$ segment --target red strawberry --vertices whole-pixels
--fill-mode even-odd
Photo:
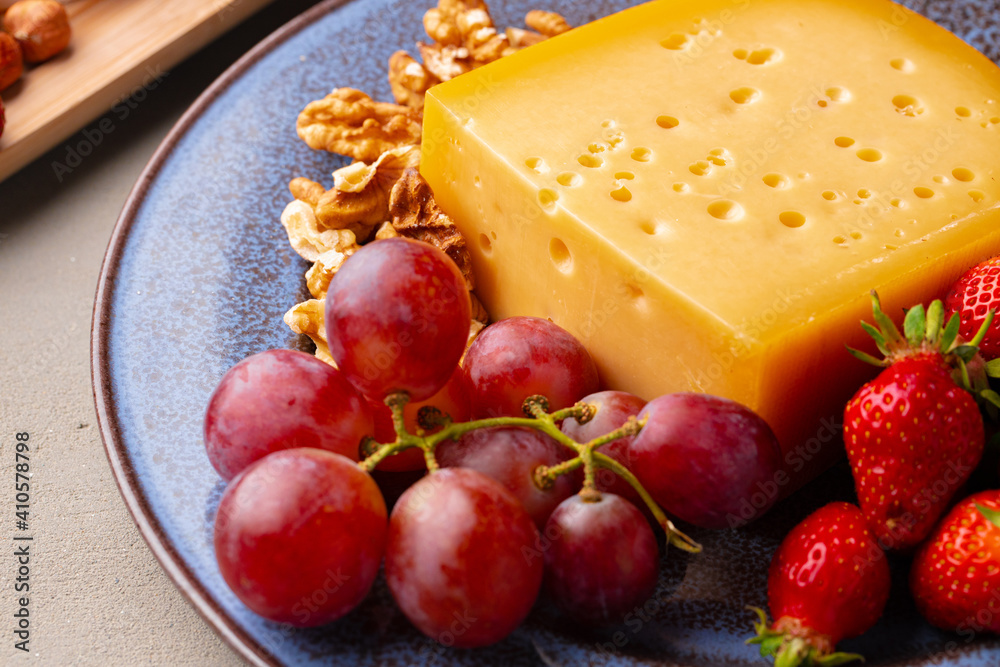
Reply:
[[[970,269],[952,285],[945,299],[945,308],[949,318],[955,313],[959,314],[961,325],[959,333],[963,339],[971,340],[982,326],[988,311],[1000,309],[1000,256],[988,260]],[[979,346],[981,355],[987,360],[1000,357],[1000,317],[989,328]]]
[[[910,574],[910,586],[917,608],[930,623],[945,630],[972,635],[985,629],[995,633],[1000,632],[1000,527],[1000,491],[984,491],[968,498],[956,505],[935,530],[930,540],[921,547],[913,561]]]
[[[758,635],[747,642],[760,644],[761,656],[774,655],[776,664],[784,667],[837,665],[862,657],[854,654],[833,653],[834,646],[842,640],[860,635],[873,626],[881,615],[889,595],[890,575],[887,560],[865,524],[865,518],[856,506],[842,502],[833,502],[812,513],[787,535],[772,558],[768,578],[769,606],[776,621],[769,627],[763,610],[756,610],[762,621],[755,625]]]
[[[983,420],[974,396],[954,382],[953,372],[969,381],[966,363],[976,358],[976,347],[957,343],[958,321],[956,317],[942,330],[943,305],[936,300],[925,313],[921,305],[908,311],[904,324],[905,340],[881,309],[877,296],[873,294],[873,311],[881,330],[864,324],[885,356],[883,362],[852,349],[853,354],[876,365],[889,366],[876,379],[864,385],[846,405],[844,421],[844,439],[860,504],[870,527],[884,549],[909,549],[924,540],[946,508],[950,499],[968,478],[981,459],[985,441]]]

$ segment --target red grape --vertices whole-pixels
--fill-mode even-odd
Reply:
[[[535,548],[539,533],[523,508],[501,484],[476,471],[460,468],[446,468],[421,479],[401,496],[390,517],[385,569],[388,586],[399,608],[420,631],[444,645],[469,648],[489,645],[506,637],[524,620],[537,597],[544,569],[541,558],[526,558],[521,551]]]
[[[582,398],[581,402],[591,404],[597,407],[597,412],[593,419],[581,425],[572,417],[563,421],[561,429],[564,433],[578,442],[585,443],[604,435],[622,426],[629,417],[638,415],[647,402],[631,393],[616,391],[604,391]],[[595,479],[598,490],[610,492],[618,495],[638,506],[644,506],[644,502],[634,488],[611,470],[600,468],[595,471]],[[603,445],[596,450],[610,457],[631,470],[629,447],[635,436],[627,436]]]
[[[469,420],[469,401],[467,385],[464,374],[457,366],[447,384],[433,396],[423,401],[411,401],[404,407],[404,417],[408,432],[417,433],[417,415],[422,406],[432,406],[451,416],[452,422],[460,422]],[[423,451],[417,448],[411,448],[385,459],[375,468],[381,471],[398,472],[424,469],[426,466]],[[381,444],[394,442],[396,438],[391,411],[384,403],[367,399],[374,415],[374,437]],[[441,429],[435,428],[426,432],[433,433]]]
[[[471,411],[473,418],[505,416],[523,416],[522,405],[525,398],[540,393],[548,399],[552,410],[569,407],[584,396],[597,391],[599,382],[595,364],[583,345],[568,332],[548,320],[530,317],[512,317],[492,324],[481,332],[467,351],[464,366],[471,390]]]
[[[470,301],[463,277],[454,262],[438,249],[425,243],[397,237],[367,244],[348,259],[332,278],[326,298],[325,322],[330,352],[345,375],[364,395],[379,400],[394,392],[405,391],[416,401],[430,398],[445,385],[465,350],[470,326]]]
[[[539,465],[552,466],[573,457],[573,453],[543,433],[528,428],[510,427],[497,427],[472,431],[461,437],[459,441],[445,441],[436,448],[436,458],[441,466],[475,469],[499,482],[516,497],[540,530],[556,506],[579,488],[581,481],[579,474],[571,473],[559,476],[552,487],[543,490],[533,482],[533,472]]]
[[[387,513],[385,503],[374,481],[348,458],[322,450],[302,448],[272,453],[249,467],[231,483],[221,499],[215,522],[215,550],[221,575],[240,600],[259,615],[271,620],[301,627],[318,626],[344,616],[364,599],[377,575],[387,536]]]
[[[653,593],[657,584],[659,555],[655,536],[645,517],[634,505],[614,494],[604,493],[597,502],[586,501],[579,495],[569,498],[559,505],[550,517],[544,531],[545,538],[551,541],[544,554],[546,590],[560,608],[572,618],[590,624],[620,623],[628,612],[643,604]]]
[[[666,511],[683,520],[705,528],[735,527],[763,514],[777,501],[782,485],[788,478],[781,468],[782,461],[779,445],[771,429],[763,419],[746,407],[731,400],[703,394],[678,393],[655,398],[640,412],[640,418],[648,415],[648,422],[630,446],[630,459],[637,477],[646,490]]]
[[[373,433],[372,415],[366,401],[338,370],[312,356],[297,351],[280,349],[261,352],[240,362],[226,373],[210,398],[204,422],[204,438],[209,460],[224,479],[229,480],[253,462],[275,451],[299,447],[311,447],[332,451],[358,460],[358,447],[363,437]]]

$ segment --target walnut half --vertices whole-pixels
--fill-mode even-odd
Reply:
[[[389,58],[388,77],[390,86],[397,103],[417,109],[423,108],[425,94],[428,89],[441,81],[430,70],[404,51],[397,51]]]
[[[474,286],[471,259],[465,240],[450,217],[437,205],[430,187],[416,169],[410,168],[405,171],[401,179],[395,184],[390,195],[389,206],[393,227],[400,236],[423,241],[437,247],[446,253],[456,264],[465,278],[467,287],[471,290]]]
[[[409,107],[391,103],[376,102],[363,92],[349,88],[338,88],[322,99],[309,103],[299,115],[297,122],[297,133],[312,148],[342,154],[368,163],[373,162],[386,151],[398,147],[420,143],[422,116],[420,111]]]

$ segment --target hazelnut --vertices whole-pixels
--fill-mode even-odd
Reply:
[[[0,32],[0,90],[5,89],[19,79],[23,71],[23,61],[21,49],[16,40],[10,35],[6,33]]]
[[[30,63],[41,62],[50,58],[66,48],[70,40],[71,32],[67,14],[64,7],[56,0],[18,0],[4,14],[3,28],[14,37],[20,45],[23,52],[24,60]]]

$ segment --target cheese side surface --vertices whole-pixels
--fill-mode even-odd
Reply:
[[[472,251],[479,295],[495,319],[516,315],[547,317],[572,332],[591,350],[605,384],[650,399],[663,393],[693,390],[734,398],[759,412],[779,435],[789,468],[803,479],[824,468],[842,452],[839,437],[844,403],[873,371],[848,355],[843,345],[867,347],[859,322],[870,317],[869,290],[877,289],[889,314],[935,297],[966,268],[1000,251],[1000,70],[957,37],[916,14],[885,0],[661,0],[606,17],[432,88],[426,99],[421,169],[442,208],[456,220]]]

